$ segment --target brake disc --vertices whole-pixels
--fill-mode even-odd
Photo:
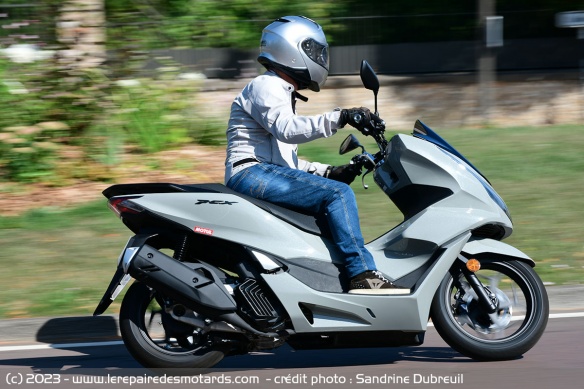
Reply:
[[[462,325],[466,324],[476,331],[483,334],[491,334],[499,332],[507,328],[512,318],[512,305],[510,300],[506,294],[497,288],[487,288],[497,302],[498,307],[496,312],[490,314],[479,304],[477,294],[470,288],[465,291],[459,291],[455,297],[456,301],[454,308],[454,313],[457,320]]]

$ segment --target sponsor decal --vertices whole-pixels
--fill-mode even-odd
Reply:
[[[213,235],[214,231],[211,229],[203,227],[197,226],[194,227],[194,232],[206,235]]]

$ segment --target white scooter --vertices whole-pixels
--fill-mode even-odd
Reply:
[[[549,309],[545,288],[533,269],[534,261],[517,249],[501,242],[513,232],[508,208],[483,175],[456,150],[420,121],[416,122],[412,136],[395,135],[388,142],[384,137],[384,123],[370,122],[361,133],[374,137],[380,149],[374,155],[367,153],[352,134],[341,145],[341,154],[360,148],[363,152],[352,159],[360,168],[373,173],[374,180],[405,216],[403,222],[367,245],[381,273],[411,292],[399,295],[363,295],[347,293],[348,283],[341,270],[343,261],[317,216],[303,214],[235,192],[219,184],[178,185],[172,184],[139,184],[115,185],[103,191],[111,208],[134,234],[121,253],[116,274],[94,314],[103,313],[132,277],[136,279],[125,295],[120,312],[120,329],[127,349],[145,368],[160,369],[213,367],[225,356],[275,348],[285,343],[296,349],[384,347],[421,345],[430,319],[444,340],[458,352],[478,360],[504,360],[518,357],[534,346],[546,327]],[[363,60],[360,74],[365,87],[375,93],[376,114],[379,82],[371,67]]]

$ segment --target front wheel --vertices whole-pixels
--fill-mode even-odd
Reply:
[[[215,348],[208,337],[200,335],[195,327],[174,320],[164,309],[164,297],[141,282],[134,282],[127,292],[122,302],[120,313],[120,331],[125,345],[132,356],[143,366],[151,369],[166,371],[170,369],[199,368],[208,368],[213,366],[223,359],[225,353]]]
[[[544,332],[548,320],[549,308],[547,293],[539,277],[531,267],[519,261],[482,260],[480,269],[476,274],[488,294],[496,301],[497,309],[494,313],[489,313],[485,307],[479,302],[476,294],[467,281],[461,270],[454,269],[444,277],[434,297],[431,307],[431,317],[436,329],[443,339],[454,349],[464,355],[479,360],[505,360],[517,358],[533,347]]]

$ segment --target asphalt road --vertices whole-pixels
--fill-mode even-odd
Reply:
[[[62,388],[83,388],[120,387],[159,388],[163,387],[190,388],[277,388],[281,387],[300,388],[346,388],[428,387],[432,388],[463,387],[468,389],[494,387],[498,388],[563,389],[580,387],[584,378],[584,353],[580,352],[584,344],[584,317],[551,318],[547,330],[537,345],[520,359],[503,362],[475,362],[453,351],[441,340],[433,328],[429,329],[424,346],[415,347],[345,350],[295,351],[285,346],[270,352],[226,358],[210,373],[203,375],[194,374],[188,378],[190,382],[176,383],[163,382],[143,383],[155,376],[137,364],[122,345],[104,345],[98,346],[76,345],[41,348],[37,345],[24,348],[0,351],[0,387],[40,387],[53,385]],[[174,377],[156,377],[168,380]]]
[[[181,388],[329,388],[360,388],[417,387],[439,388],[462,387],[472,389],[476,388],[559,389],[581,387],[584,376],[584,314],[580,307],[583,300],[571,290],[564,290],[565,295],[554,293],[551,297],[552,314],[546,331],[537,345],[520,359],[502,362],[476,362],[455,352],[444,343],[432,327],[428,330],[425,343],[417,347],[341,350],[295,351],[285,345],[273,351],[226,358],[209,373],[202,375],[194,374],[188,377],[156,376],[139,366],[116,338],[109,343],[102,333],[101,342],[94,342],[49,344],[41,342],[43,327],[36,335],[36,341],[0,341],[0,386],[39,387],[50,385],[62,388],[121,388],[125,387],[152,388],[170,387]],[[10,322],[3,321],[0,335],[10,328]]]

